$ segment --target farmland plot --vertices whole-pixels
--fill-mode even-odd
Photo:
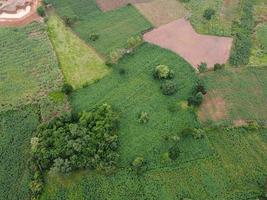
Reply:
[[[23,28],[0,28],[0,53],[1,57],[0,68],[1,69],[0,74],[0,110],[6,110],[16,106],[38,101],[40,99],[46,96],[50,91],[58,89],[62,82],[62,78],[60,70],[59,71],[57,60],[43,25],[37,23],[33,23]]]

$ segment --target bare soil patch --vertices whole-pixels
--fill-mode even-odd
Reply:
[[[135,7],[150,21],[153,25],[157,27],[161,25],[166,24],[177,19],[184,17],[188,12],[180,2],[176,0],[154,0],[149,2],[139,3],[134,4]]]
[[[38,6],[40,5],[40,1],[39,0],[35,0],[31,5],[31,7],[30,12],[29,12],[24,16],[20,18],[0,18],[0,26],[23,26],[28,24],[34,21],[41,21],[42,19],[37,13],[36,11]],[[15,16],[15,13],[14,14]]]
[[[198,115],[201,122],[204,122],[208,120],[218,121],[222,120],[227,119],[227,111],[226,104],[223,98],[215,95],[214,92],[211,92],[205,96],[204,101],[199,110]]]
[[[96,0],[96,2],[102,11],[108,11],[116,9],[127,5],[127,4],[131,4],[147,2],[152,1],[153,0]]]
[[[155,44],[163,48],[169,49],[183,57],[186,60],[194,67],[197,68],[200,63],[203,62],[207,63],[208,68],[213,68],[214,64],[219,63],[221,64],[226,63],[229,57],[233,39],[226,37],[222,37],[203,35],[196,33],[189,21],[188,21],[183,18],[182,19],[176,20],[172,22],[155,29],[145,34],[144,35],[144,40],[151,43]]]

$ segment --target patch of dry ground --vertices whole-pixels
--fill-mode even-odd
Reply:
[[[169,49],[183,57],[186,60],[194,67],[197,68],[199,64],[203,62],[207,63],[208,68],[213,68],[214,64],[218,63],[222,64],[227,62],[229,57],[233,39],[226,37],[222,37],[203,35],[196,33],[189,21],[183,18],[182,19],[176,20],[172,22],[155,29],[149,32],[144,34],[144,40],[150,43],[155,44],[163,48]]]
[[[177,19],[184,17],[188,12],[180,2],[176,0],[154,0],[149,2],[139,3],[134,4],[135,7],[150,21],[153,25],[157,27],[161,25],[166,24]]]
[[[108,11],[116,9],[127,5],[127,4],[131,4],[147,2],[152,1],[153,0],[96,0],[96,2],[102,11]]]
[[[227,119],[227,112],[226,103],[223,98],[215,94],[217,94],[217,93],[213,91],[210,91],[205,97],[203,103],[200,108],[198,114],[198,116],[201,122],[204,122],[208,120],[218,121],[222,120]]]

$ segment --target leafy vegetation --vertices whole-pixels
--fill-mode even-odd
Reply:
[[[103,77],[110,72],[102,59],[95,51],[95,50],[88,46],[80,39],[68,28],[66,28],[61,20],[57,16],[52,13],[50,13],[48,24],[48,29],[50,37],[58,57],[61,69],[65,78],[66,82],[70,84],[75,88],[81,88],[84,84],[88,83],[89,84]]]
[[[78,2],[71,0],[51,0],[52,3],[56,8],[58,12],[61,17],[67,17],[71,18],[75,17],[78,19],[77,23],[73,24],[73,30],[83,39],[87,42],[99,52],[103,54],[107,57],[110,53],[118,49],[125,48],[127,47],[127,42],[130,37],[140,35],[141,32],[151,28],[151,24],[132,6],[128,6],[109,12],[105,12],[100,11],[96,4],[95,0],[82,0]],[[94,32],[98,34],[99,38],[95,41],[90,40],[90,32]]]
[[[64,173],[68,173],[74,170],[83,169],[114,170],[118,156],[116,152],[118,145],[118,137],[116,129],[117,129],[118,125],[117,117],[109,105],[104,104],[88,112],[83,112],[79,117],[77,122],[75,118],[70,116],[66,116],[53,120],[48,124],[44,124],[38,128],[36,136],[31,139],[32,161],[33,164],[32,169],[34,174],[31,183],[31,190],[32,198],[38,197],[42,191],[44,171],[48,171],[52,174]]]
[[[49,41],[46,31],[45,26],[39,23],[33,23],[22,28],[0,28],[0,53],[1,57],[0,68],[1,69],[0,74],[0,110],[8,110],[18,106],[36,102],[43,98],[50,92],[59,89],[63,83],[60,69],[59,71],[57,60]]]
[[[249,62],[250,53],[252,45],[251,36],[253,29],[254,25],[253,16],[253,1],[241,0],[240,4],[242,5],[242,12],[240,22],[235,22],[233,25],[233,33],[235,37],[234,46],[232,50],[231,56],[230,59],[230,64],[233,65],[237,66],[244,65],[248,64]]]
[[[0,181],[0,199],[14,199],[29,200],[29,195],[28,188],[30,180],[30,172],[28,168],[28,162],[30,154],[30,139],[34,130],[38,125],[39,121],[38,110],[38,106],[28,106],[15,110],[9,111],[0,114]]]

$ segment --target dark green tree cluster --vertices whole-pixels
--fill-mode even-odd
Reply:
[[[205,94],[207,93],[204,83],[200,81],[199,80],[193,89],[192,94],[188,99],[188,105],[191,106],[191,105],[196,106],[200,106],[203,101],[204,97]]]
[[[39,194],[41,190],[42,181],[42,175],[46,170],[50,173],[67,173],[79,169],[91,169],[104,170],[109,172],[115,169],[118,156],[117,150],[118,146],[118,137],[117,133],[118,123],[118,119],[116,114],[109,105],[105,104],[96,108],[89,112],[83,112],[78,117],[70,116],[66,116],[59,119],[56,119],[48,124],[43,125],[38,128],[36,136],[32,138],[31,142],[32,146],[32,159],[34,175],[31,187],[32,195],[35,196]]]
[[[203,17],[207,20],[211,20],[212,18],[215,14],[215,10],[211,8],[209,8],[205,10],[203,14]]]

